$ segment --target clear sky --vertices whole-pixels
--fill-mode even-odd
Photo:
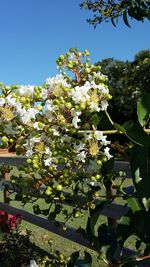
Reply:
[[[108,57],[112,57],[116,59],[129,60],[133,60],[135,54],[139,51],[145,49],[150,49],[150,22],[141,23],[131,21],[132,28],[130,29],[124,25],[121,21],[115,29],[110,23],[103,23],[95,29],[86,22],[86,18],[90,17],[90,11],[80,10],[79,6],[80,0],[0,0],[0,80],[9,86],[14,83],[23,84],[43,84],[46,78],[57,74],[55,59],[61,54],[65,53],[71,47],[77,47],[81,50],[88,49],[91,54],[91,59],[93,63]]]

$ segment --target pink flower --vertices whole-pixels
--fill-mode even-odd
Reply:
[[[0,226],[2,230],[2,231],[6,232],[10,232],[11,229],[15,229],[17,226],[21,221],[22,217],[20,215],[16,215],[8,214],[5,212],[1,210],[0,211]]]

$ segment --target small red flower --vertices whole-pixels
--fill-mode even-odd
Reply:
[[[20,215],[16,215],[8,214],[5,212],[1,210],[0,211],[0,226],[3,232],[10,232],[11,229],[15,229],[18,225],[19,224],[20,224],[22,217]]]

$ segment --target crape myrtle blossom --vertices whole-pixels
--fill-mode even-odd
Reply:
[[[55,111],[56,107],[54,105],[52,100],[48,99],[46,102],[46,107],[48,110],[49,111],[52,113]]]
[[[87,153],[85,151],[81,151],[81,152],[77,154],[76,159],[77,160],[81,162],[85,163],[86,159],[86,157]]]
[[[94,133],[94,137],[99,141],[101,141],[101,145],[107,146],[107,145],[111,143],[111,142],[106,140],[107,136],[104,136],[102,131],[95,131]]]
[[[104,81],[108,81],[106,80],[108,79],[106,75],[102,74],[99,70],[99,72],[94,72],[92,77],[91,75],[88,75],[89,79],[89,80],[93,80],[93,76],[94,76],[95,79],[100,78],[100,80]]]
[[[54,77],[48,78],[43,86],[22,86],[13,88],[9,90],[1,90],[0,103],[0,120],[1,124],[0,139],[0,143],[1,147],[10,147],[14,145],[18,154],[25,155],[27,159],[24,168],[30,177],[31,185],[34,189],[39,188],[41,183],[46,189],[49,185],[54,196],[52,200],[55,205],[55,198],[58,203],[58,199],[65,197],[61,188],[73,188],[75,183],[80,183],[84,177],[93,182],[91,176],[101,172],[101,164],[96,163],[111,158],[109,146],[110,143],[102,132],[96,131],[97,127],[96,116],[98,116],[97,112],[107,109],[108,101],[110,96],[109,91],[105,83],[105,79],[96,67],[87,68],[84,62],[81,66],[80,63],[85,55],[81,56],[81,60],[76,60],[76,55],[71,57],[64,56],[65,60],[61,65],[64,67],[67,61],[75,60],[67,70],[66,74],[59,74]],[[41,197],[51,202],[47,197],[45,188],[41,193]],[[67,72],[73,69],[73,75],[69,76]],[[34,179],[34,173],[38,175],[38,179]],[[74,171],[76,165],[79,173],[79,174]],[[92,74],[89,76],[89,69]],[[15,180],[19,183],[18,178]],[[86,133],[85,129],[88,129]]]
[[[30,119],[35,119],[35,116],[40,112],[35,108],[31,108],[27,109],[23,108],[21,110],[21,114],[19,114],[20,116],[20,120],[21,118],[22,123],[27,124],[32,120]]]
[[[72,120],[72,124],[75,128],[79,128],[79,127],[78,123],[82,120],[78,117],[81,115],[81,111],[76,111],[75,109],[71,109],[71,114],[73,118]]]
[[[72,93],[72,99],[73,99],[75,103],[84,103],[88,100],[89,100],[90,97],[88,93],[91,88],[91,84],[87,81],[84,85],[80,87],[81,86],[76,86]]]
[[[51,166],[53,159],[54,158],[50,157],[44,160],[45,167],[46,166]]]
[[[101,106],[100,110],[104,111],[107,110],[108,105],[108,101],[104,100],[101,101]]]
[[[92,102],[91,101],[90,106],[91,111],[95,111],[99,112],[101,109],[97,103],[96,102]]]
[[[0,107],[3,107],[5,103],[5,99],[4,98],[0,98]]]
[[[32,136],[30,133],[30,138],[26,140],[26,143],[24,144],[23,145],[26,151],[25,153],[26,157],[28,157],[32,156],[33,152],[34,153],[33,149],[35,144],[40,142],[41,141],[41,137],[32,137]]]
[[[109,153],[110,149],[111,148],[107,147],[104,149],[105,156],[106,154],[108,161],[111,157],[112,159],[112,155]]]
[[[68,84],[66,80],[65,80],[63,75],[62,74],[58,74],[54,77],[50,77],[46,79],[46,82],[47,88],[49,92],[53,92],[53,89],[54,91],[56,85],[62,85],[62,86],[70,88],[71,86],[72,85]]]
[[[20,96],[26,96],[33,97],[34,91],[34,85],[29,85],[25,86],[21,85],[18,89],[17,91]]]
[[[18,103],[17,102],[15,98],[10,95],[8,95],[5,99],[5,103],[13,107],[16,107]]]

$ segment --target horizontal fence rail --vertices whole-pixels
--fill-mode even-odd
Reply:
[[[47,219],[45,219],[21,209],[13,207],[5,203],[0,202],[0,210],[2,210],[8,213],[9,214],[17,215],[21,215],[22,219],[40,227],[44,229],[52,232],[60,236],[75,242],[87,247],[93,249],[93,247],[91,247],[90,243],[86,238],[85,239],[81,233],[78,233],[76,229],[69,227],[68,226],[66,231],[63,230],[62,226],[60,227],[57,226],[52,222]]]

